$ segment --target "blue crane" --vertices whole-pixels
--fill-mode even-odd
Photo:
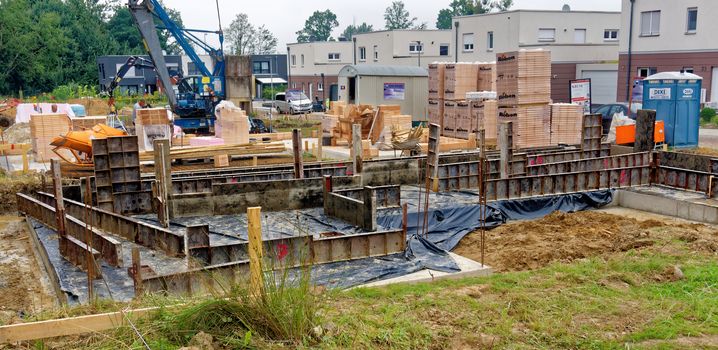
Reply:
[[[169,102],[172,111],[179,116],[174,123],[184,129],[197,130],[207,130],[214,125],[214,107],[225,98],[226,85],[225,80],[225,65],[223,47],[224,36],[220,26],[218,31],[182,28],[173,21],[158,0],[128,0],[128,7],[144,41],[145,47],[151,59]],[[183,77],[179,85],[192,87],[188,89],[179,89],[175,92],[167,67],[157,31],[158,29],[167,31],[180,46],[193,63],[201,75]],[[219,38],[220,48],[216,49],[198,37],[195,33],[216,34]],[[211,57],[214,63],[214,70],[210,71],[195,50],[193,44],[202,49]],[[161,26],[155,25],[155,18],[161,22]]]

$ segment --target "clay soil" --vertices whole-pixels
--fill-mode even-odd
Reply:
[[[22,218],[15,216],[0,216],[0,324],[16,323],[24,315],[54,308],[56,299],[50,287],[49,283],[38,263],[31,246],[32,242],[25,223]]]
[[[689,243],[700,250],[718,251],[718,233],[712,228],[699,224],[667,222],[652,219],[641,221],[631,218],[594,211],[586,211],[575,213],[555,212],[539,220],[508,223],[492,230],[486,231],[485,264],[493,267],[497,271],[511,271],[530,270],[542,267],[554,262],[567,262],[588,257],[652,246],[656,243],[656,235],[668,235]],[[463,239],[453,252],[480,262],[481,256],[480,231],[474,231]]]

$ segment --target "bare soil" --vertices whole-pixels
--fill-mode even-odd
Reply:
[[[42,175],[35,173],[31,173],[26,175],[8,175],[0,174],[0,215],[14,213],[17,211],[16,202],[16,193],[32,193],[42,189]]]
[[[718,251],[718,233],[707,225],[684,223],[674,223],[653,219],[640,221],[633,218],[593,211],[586,211],[575,213],[555,212],[539,220],[509,223],[485,232],[485,263],[498,271],[509,271],[530,270],[542,267],[556,261],[566,262],[607,253],[625,251],[655,245],[657,234],[668,234],[690,244],[697,250],[713,252]],[[481,259],[481,236],[479,231],[475,231],[463,238],[455,250],[456,253],[478,261]]]
[[[15,216],[0,216],[0,324],[17,323],[23,315],[54,308],[56,304],[56,297],[51,290],[49,283],[38,263],[32,248],[32,243],[25,223],[22,218]]]

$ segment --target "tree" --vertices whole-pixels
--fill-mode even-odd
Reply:
[[[384,16],[386,29],[390,30],[399,29],[408,29],[413,26],[417,19],[416,17],[411,18],[409,12],[405,8],[404,2],[400,0],[396,0],[388,7],[386,9]]]
[[[276,49],[277,43],[277,38],[264,25],[256,27],[250,23],[247,15],[240,12],[225,30],[226,35],[230,50],[234,54],[240,55],[263,54],[273,53]]]
[[[353,25],[350,25],[346,27],[341,36],[345,38],[347,40],[351,40],[352,37],[356,34],[366,33],[371,32],[374,30],[372,25],[370,25],[365,22],[363,22],[363,23],[357,26]]]
[[[107,27],[111,29],[110,34],[120,46],[123,54],[146,54],[141,35],[135,24],[131,14],[127,6],[123,4],[114,6],[114,12],[107,23]],[[166,31],[158,31],[158,36],[163,50],[169,54],[180,54],[182,50],[178,43],[171,39],[171,35]],[[169,17],[173,21],[181,27],[183,24],[180,13],[176,10],[165,7]],[[155,24],[160,27],[162,24],[159,19],[155,18]]]
[[[449,8],[440,10],[437,19],[436,25],[438,29],[451,29],[452,25],[452,18],[456,16],[463,16],[488,13],[494,10],[501,11],[507,11],[513,4],[513,0],[453,0],[450,5]]]
[[[304,28],[301,30],[296,32],[298,42],[303,42],[326,41],[332,40],[331,35],[332,30],[339,25],[336,15],[328,9],[324,11],[315,11],[305,22]]]

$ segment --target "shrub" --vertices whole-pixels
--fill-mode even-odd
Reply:
[[[710,108],[706,107],[701,110],[700,114],[700,118],[702,122],[708,123],[712,121],[717,114],[715,109]]]

